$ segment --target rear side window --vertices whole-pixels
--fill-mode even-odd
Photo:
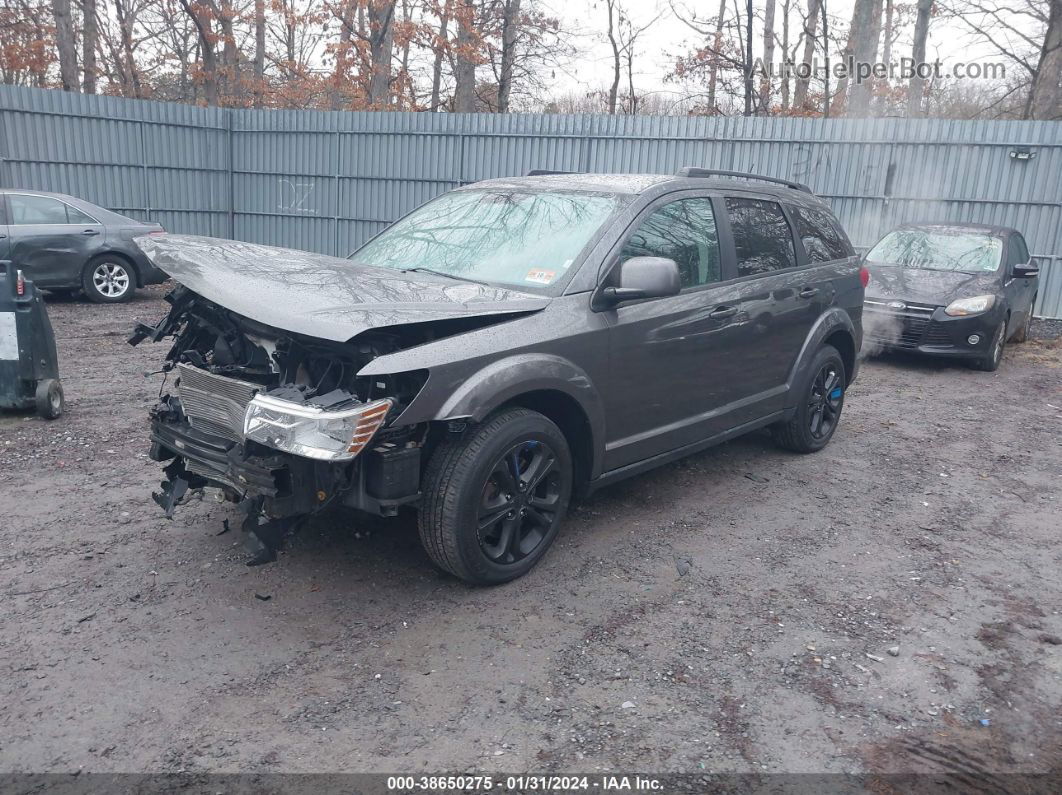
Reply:
[[[829,261],[847,258],[853,254],[849,244],[832,213],[824,207],[804,207],[790,205],[790,209],[796,228],[809,259],[812,263]]]
[[[650,256],[672,259],[678,264],[682,287],[687,288],[720,281],[720,262],[718,240],[711,200],[707,198],[689,198],[672,202],[657,209],[641,224],[624,245],[620,257],[621,262],[633,257]]]
[[[736,250],[739,277],[762,274],[797,266],[795,249],[791,230],[780,205],[775,202],[762,200],[730,197],[725,199]]]
[[[98,224],[99,222],[85,213],[69,205],[66,205],[68,223],[82,225]]]
[[[17,194],[9,194],[9,201],[13,225],[29,225],[33,224],[50,225],[64,224],[68,223],[65,203],[52,198]]]

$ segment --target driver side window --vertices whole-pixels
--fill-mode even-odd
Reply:
[[[672,259],[678,264],[681,286],[685,289],[720,281],[720,254],[712,204],[710,198],[686,198],[661,206],[646,218],[626,242],[620,254],[620,263],[634,257],[652,256]]]

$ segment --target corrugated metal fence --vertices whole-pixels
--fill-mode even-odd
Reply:
[[[172,231],[212,235],[344,255],[404,213],[451,187],[486,178],[524,173],[531,168],[612,172],[672,172],[687,164],[755,172],[802,181],[830,200],[857,247],[868,247],[886,230],[902,221],[942,220],[996,223],[1021,228],[1043,267],[1038,314],[1062,318],[1062,122],[744,118],[472,115],[354,112],[226,110],[0,86],[0,185],[67,192],[134,217],[159,221]]]

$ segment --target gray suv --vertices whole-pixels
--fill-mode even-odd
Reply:
[[[416,506],[423,545],[437,566],[473,584],[501,583],[523,575],[542,558],[555,538],[573,494],[586,493],[758,428],[770,427],[781,446],[801,453],[821,450],[836,431],[846,391],[856,375],[866,274],[829,206],[800,184],[750,175],[688,168],[674,176],[541,173],[480,182],[444,194],[389,227],[346,259],[207,238],[156,235],[138,241],[153,262],[181,284],[168,296],[172,311],[155,327],[139,325],[129,342],[174,338],[164,366],[171,383],[152,413],[152,458],[166,463],[166,480],[154,499],[170,514],[192,489],[215,487],[244,510],[253,564],[272,560],[283,538],[306,517],[337,504],[384,516]]]

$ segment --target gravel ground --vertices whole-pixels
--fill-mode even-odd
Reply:
[[[757,433],[605,491],[577,507],[552,552],[528,577],[503,587],[473,590],[432,570],[409,516],[385,523],[338,512],[313,523],[273,565],[248,569],[238,531],[220,534],[232,507],[196,501],[167,522],[149,498],[161,475],[146,455],[146,414],[159,380],[143,376],[162,360],[164,346],[127,347],[124,340],[135,320],[157,321],[162,291],[156,288],[117,308],[54,299],[49,306],[60,349],[69,413],[54,424],[21,415],[0,414],[0,580],[5,602],[0,638],[0,771],[330,771],[952,772],[980,782],[1014,771],[1043,772],[1062,759],[1062,583],[1058,537],[1062,476],[1062,344],[1057,323],[1034,325],[1035,340],[1009,347],[997,374],[977,373],[961,365],[895,357],[871,360],[849,396],[841,427],[830,448],[812,457],[782,453]]]

